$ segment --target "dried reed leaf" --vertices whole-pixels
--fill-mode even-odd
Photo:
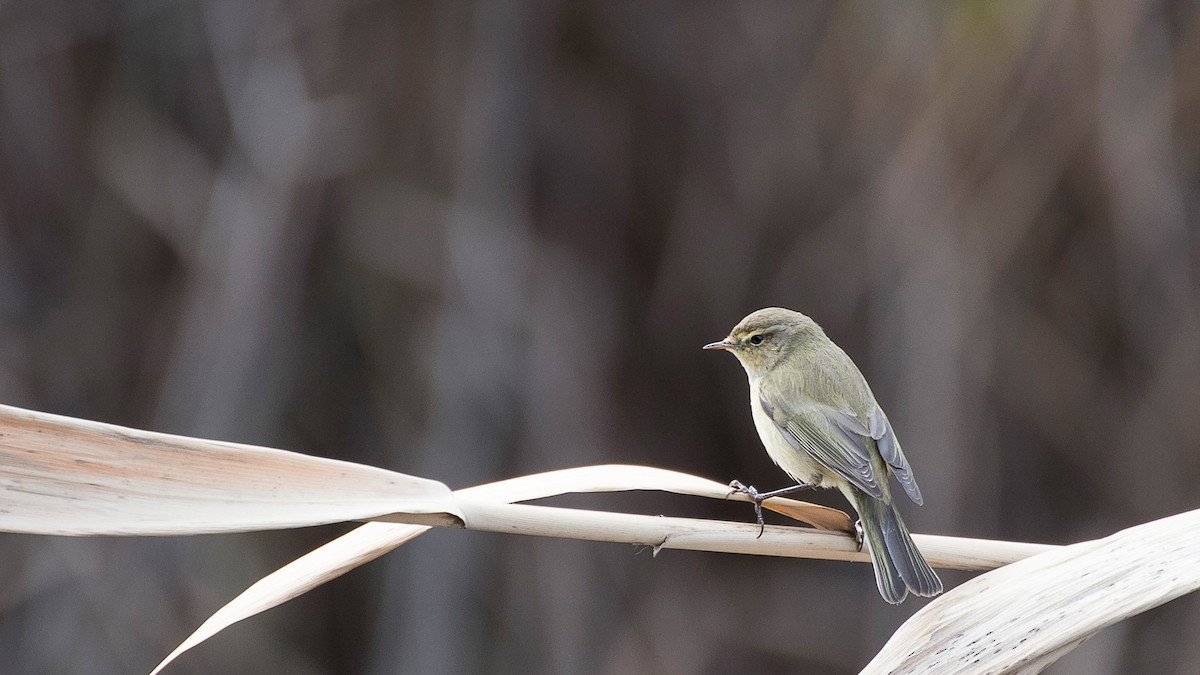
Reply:
[[[181,654],[235,623],[283,603],[390,551],[425,532],[429,526],[377,522],[367,524],[301,557],[258,581],[217,611],[155,668],[155,674]],[[634,490],[657,490],[723,499],[730,493],[727,485],[683,473],[650,467],[627,465],[604,465],[566,469],[509,479],[456,491],[454,496],[478,502],[504,503],[539,499],[568,493]],[[836,530],[849,526],[848,516],[834,509],[783,499],[774,499],[773,506],[780,503],[806,522]]]
[[[741,493],[732,493],[728,485],[681,472],[639,465],[618,465],[614,464],[571,468],[523,476],[471,488],[459,492],[464,496],[494,498],[507,503],[525,501],[570,493],[627,491],[632,490],[657,490],[686,495],[750,502],[749,497]],[[836,509],[786,498],[774,498],[763,502],[764,507],[819,529],[853,532],[853,522],[847,514]]]
[[[920,672],[925,673],[978,672],[1001,673],[1037,673],[1102,628],[1200,588],[1200,509],[1127,529],[1103,539],[1062,547],[1012,564],[980,576],[936,599],[904,623],[862,673]]]
[[[441,483],[367,466],[280,450],[162,434],[0,405],[0,531],[61,535],[173,535],[277,529],[372,518],[391,513],[456,514],[450,490]]]
[[[368,523],[314,550],[259,580],[217,611],[155,667],[151,675],[157,674],[180,655],[210,638],[231,625],[279,605],[378,557],[411,540],[428,530],[428,526],[387,523]]]

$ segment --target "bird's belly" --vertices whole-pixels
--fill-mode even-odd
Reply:
[[[808,453],[793,446],[762,408],[759,401],[757,385],[752,382],[751,389],[751,404],[753,420],[757,431],[771,459],[790,476],[796,481],[814,486],[821,486],[823,482],[828,487],[833,486],[829,480],[835,477]]]

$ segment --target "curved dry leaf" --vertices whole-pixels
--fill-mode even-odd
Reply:
[[[389,523],[367,523],[297,559],[256,582],[212,615],[154,668],[151,675],[157,674],[180,655],[210,638],[231,625],[281,604],[376,558],[429,530],[428,526],[404,525]]]
[[[463,495],[497,498],[505,502],[525,501],[570,493],[627,491],[632,490],[654,490],[686,495],[747,502],[752,501],[743,493],[732,493],[728,485],[681,472],[646,466],[610,464],[570,468],[517,477],[459,491]],[[763,503],[763,507],[820,529],[853,532],[853,522],[848,515],[837,509],[786,498],[772,498]]]
[[[279,605],[390,551],[425,532],[429,526],[378,522],[367,524],[295,560],[252,585],[215,613],[154,669],[155,674],[181,654],[235,623]],[[565,469],[518,477],[458,490],[454,496],[505,503],[533,500],[575,492],[597,492],[635,490],[658,490],[723,499],[729,494],[728,486],[684,473],[637,465],[603,465]],[[782,504],[807,521],[841,529],[840,516],[848,524],[848,516],[834,509],[783,499],[773,499],[771,506]]]
[[[441,483],[368,466],[274,449],[162,434],[0,405],[0,531],[61,535],[174,535],[278,529],[366,519],[393,512],[457,515],[450,490]]]
[[[1200,509],[1127,529],[1106,538],[1059,548],[1012,564],[980,576],[939,597],[904,623],[862,673],[918,672],[927,673],[978,672],[1029,673],[1038,672],[1102,628],[1200,588]]]

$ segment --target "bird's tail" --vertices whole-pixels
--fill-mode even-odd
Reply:
[[[916,547],[909,532],[894,505],[890,502],[856,491],[855,506],[859,514],[865,542],[874,564],[875,575],[880,593],[887,603],[897,604],[904,600],[909,591],[919,596],[930,597],[941,593],[943,589],[941,581]]]

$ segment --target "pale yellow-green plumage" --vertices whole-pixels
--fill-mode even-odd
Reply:
[[[751,406],[755,426],[771,459],[794,479],[805,485],[838,488],[858,511],[867,547],[872,557],[881,596],[890,603],[900,603],[910,591],[919,596],[933,596],[943,591],[941,582],[917,549],[893,502],[889,476],[895,477],[906,494],[919,505],[923,500],[909,465],[887,419],[858,368],[812,319],[798,312],[780,308],[768,308],[754,312],[739,322],[725,339],[704,348],[729,350],[739,359],[749,377]]]

